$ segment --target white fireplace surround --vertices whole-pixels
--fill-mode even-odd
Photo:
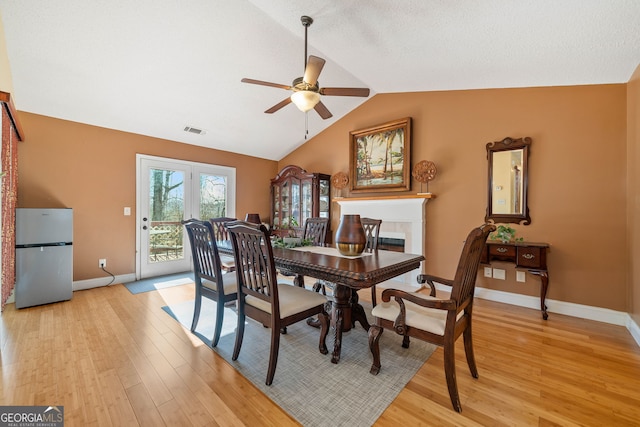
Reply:
[[[424,206],[429,199],[421,197],[413,197],[409,198],[348,199],[340,199],[336,200],[340,207],[340,216],[347,214],[356,214],[365,217],[382,220],[380,231],[380,237],[399,238],[405,240],[405,252],[416,254],[424,254],[425,229],[424,212]],[[421,268],[398,277],[394,282],[402,283],[413,288],[417,287],[416,277],[421,272]]]

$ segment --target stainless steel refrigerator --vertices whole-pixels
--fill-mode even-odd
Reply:
[[[16,208],[16,279],[15,296],[16,308],[22,308],[71,299],[73,288],[73,209],[64,209]]]

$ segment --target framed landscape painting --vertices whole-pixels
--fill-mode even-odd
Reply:
[[[410,157],[411,135],[411,118],[403,118],[369,128],[350,132],[350,180],[352,192],[372,192],[405,191],[410,190]]]

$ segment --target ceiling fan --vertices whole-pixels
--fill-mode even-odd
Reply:
[[[292,102],[303,112],[307,112],[313,108],[324,119],[332,118],[332,114],[321,101],[321,96],[348,96],[369,97],[369,88],[323,88],[319,87],[318,77],[326,61],[319,57],[311,55],[307,58],[307,31],[309,26],[313,23],[313,19],[308,16],[301,16],[301,22],[305,29],[305,49],[304,56],[305,60],[304,75],[293,80],[292,86],[245,78],[240,81],[247,83],[274,87],[293,91],[293,94],[264,112],[270,114],[279,110]]]

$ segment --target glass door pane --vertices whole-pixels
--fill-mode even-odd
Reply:
[[[200,173],[200,196],[199,219],[206,220],[212,218],[227,216],[227,177],[205,173]]]
[[[181,222],[184,216],[184,186],[185,174],[179,171],[156,169],[150,169],[149,209],[149,243],[148,262],[153,263],[180,259],[184,258],[182,235],[182,226]]]
[[[142,160],[140,175],[141,183],[140,206],[138,214],[140,229],[140,278],[151,277],[175,272],[188,271],[190,267],[190,258],[184,251],[189,249],[181,221],[185,218],[185,208],[189,206],[190,198],[188,190],[190,186],[190,174],[187,168],[167,162],[148,160]]]

